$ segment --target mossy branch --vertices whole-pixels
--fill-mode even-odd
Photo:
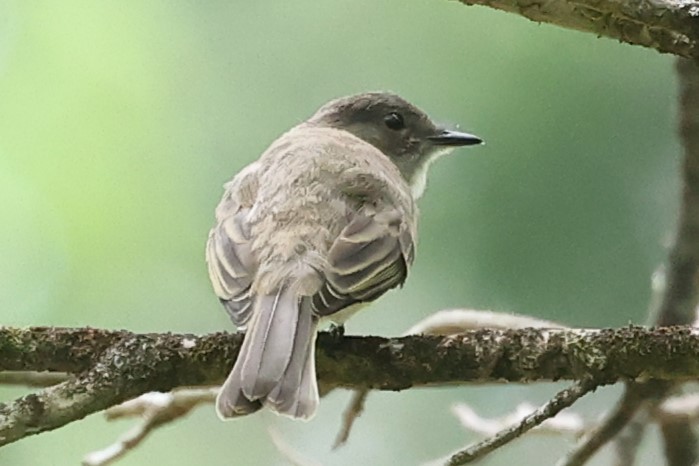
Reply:
[[[643,379],[676,380],[699,379],[699,332],[689,327],[644,328],[626,327],[617,329],[591,330],[529,328],[514,330],[484,329],[452,336],[410,336],[395,338],[320,335],[317,348],[318,377],[322,387],[367,388],[396,391],[418,386],[495,382],[521,382],[593,379],[597,384]],[[0,406],[0,446],[27,436],[51,430],[150,391],[168,391],[181,386],[211,385],[221,382],[233,364],[243,335],[222,333],[200,336],[181,334],[142,334],[86,328],[53,328],[43,327],[23,329],[3,327],[0,331],[0,371],[59,371],[74,375],[66,381]]]

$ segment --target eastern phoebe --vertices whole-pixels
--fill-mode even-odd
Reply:
[[[281,414],[308,420],[315,414],[319,401],[314,358],[316,330],[321,317],[340,325],[358,308],[404,282],[415,251],[418,210],[414,202],[424,191],[427,168],[438,156],[455,147],[482,143],[477,136],[438,127],[426,114],[394,93],[364,93],[334,100],[321,107],[311,118],[295,127],[275,141],[256,162],[251,163],[225,185],[225,193],[216,210],[216,225],[209,234],[206,255],[212,286],[236,326],[247,330],[236,363],[218,395],[216,409],[222,419],[253,413],[264,405]]]

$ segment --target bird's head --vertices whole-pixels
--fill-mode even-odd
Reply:
[[[381,92],[371,92],[340,98],[329,102],[322,107],[308,120],[309,124],[331,127],[347,131],[376,147],[393,161],[412,188],[415,197],[419,197],[424,189],[426,173],[430,163],[440,156],[459,146],[475,145],[483,142],[479,137],[466,133],[447,129],[436,124],[422,111],[396,94]]]

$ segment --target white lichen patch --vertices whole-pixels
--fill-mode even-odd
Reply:
[[[191,338],[184,338],[181,343],[183,348],[188,349],[190,349],[196,346],[196,340],[195,340]]]

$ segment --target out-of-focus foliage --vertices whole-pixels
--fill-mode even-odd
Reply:
[[[403,290],[391,293],[348,324],[348,333],[397,335],[427,314],[446,307],[471,307],[520,312],[581,326],[611,326],[644,321],[652,271],[662,262],[676,215],[678,145],[674,132],[675,85],[670,57],[587,35],[532,23],[516,16],[439,0],[406,3],[401,1],[137,2],[30,2],[6,0],[0,9],[0,324],[116,327],[142,331],[212,331],[232,328],[209,288],[202,250],[223,183],[279,135],[331,98],[359,91],[384,89],[398,92],[444,122],[457,124],[485,138],[487,145],[459,151],[435,166],[424,198],[417,262]],[[422,389],[372,396],[347,448],[329,451],[347,395],[338,391],[323,401],[318,417],[309,424],[287,422],[267,413],[224,424],[208,408],[158,432],[120,465],[283,464],[266,433],[271,424],[300,452],[325,464],[413,464],[442,455],[472,439],[447,412],[452,401],[470,401],[485,415],[503,414],[520,400],[543,401],[559,386]],[[0,462],[15,465],[75,465],[85,452],[111,443],[130,423],[108,424],[98,415],[2,449]],[[486,464],[549,464],[569,446],[564,440],[528,438],[494,455]],[[580,403],[591,419],[613,401],[614,390],[606,390]],[[24,391],[4,389],[0,393],[5,400]],[[654,464],[652,453],[643,464]]]

